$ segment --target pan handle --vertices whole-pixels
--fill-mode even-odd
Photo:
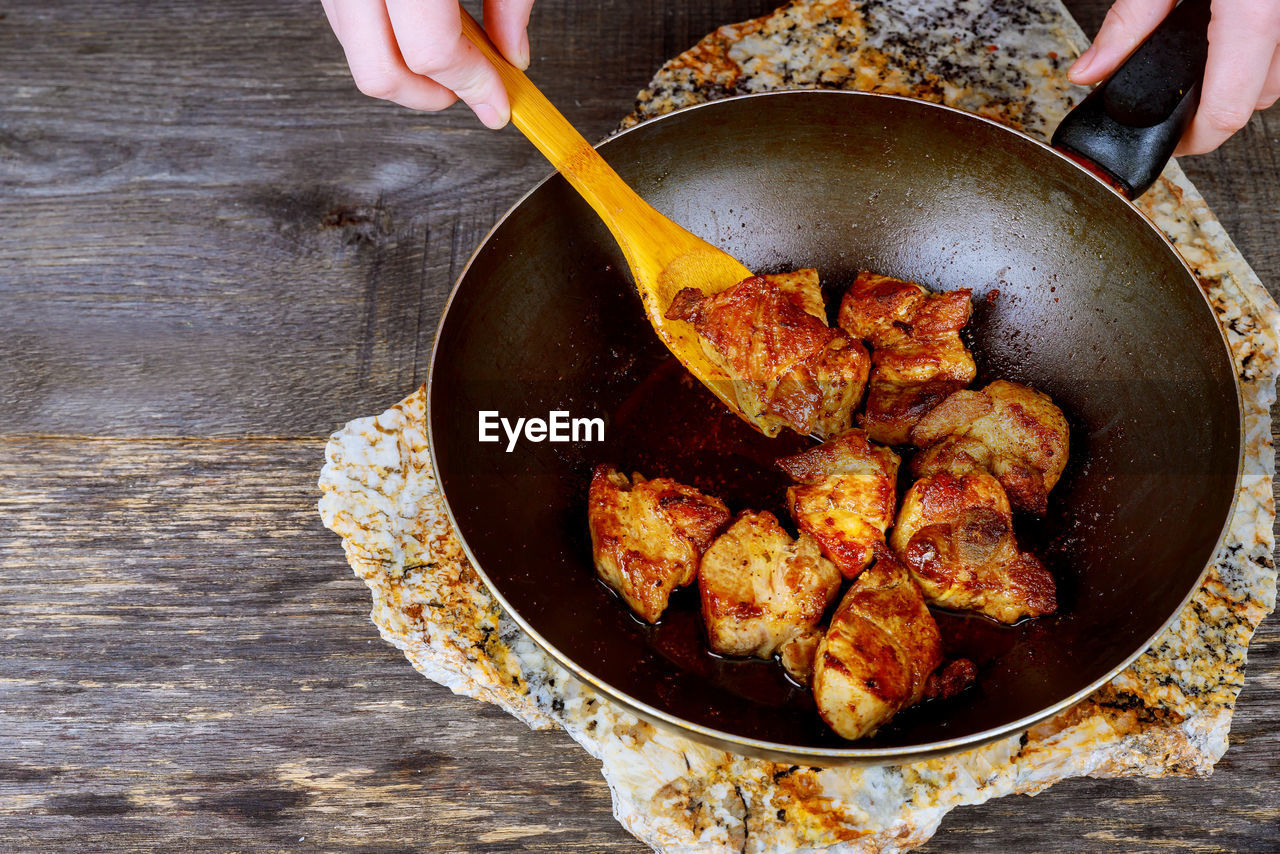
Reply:
[[[1052,145],[1110,180],[1130,198],[1137,198],[1156,181],[1193,117],[1198,106],[1207,53],[1207,30],[1210,17],[1210,0],[1183,0],[1114,74],[1098,86],[1064,118],[1052,137]]]

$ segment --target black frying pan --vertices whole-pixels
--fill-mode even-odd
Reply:
[[[920,101],[865,93],[803,91],[721,100],[647,123],[601,144],[600,153],[657,209],[760,272],[818,267],[832,305],[859,269],[867,268],[944,290],[971,286],[978,306],[971,329],[981,385],[996,377],[1027,383],[1051,394],[1071,420],[1073,451],[1045,520],[1019,519],[1019,536],[1044,559],[1060,583],[1060,614],[1010,628],[977,617],[938,615],[949,651],[980,663],[979,684],[959,697],[906,710],[871,739],[845,743],[821,722],[807,693],[792,686],[773,662],[724,661],[704,651],[695,591],[678,591],[659,626],[644,626],[594,577],[586,519],[586,492],[591,467],[600,462],[692,484],[724,498],[732,509],[769,509],[785,520],[783,479],[770,468],[773,460],[810,442],[797,436],[765,440],[687,377],[649,328],[620,251],[589,207],[557,175],[545,180],[506,215],[476,252],[450,299],[437,339],[430,376],[429,424],[432,455],[451,515],[470,558],[509,613],[565,667],[649,720],[735,751],[806,763],[905,761],[973,745],[1021,730],[1085,696],[1139,655],[1198,588],[1234,506],[1242,448],[1240,399],[1226,344],[1197,280],[1160,232],[1107,183],[1059,152],[993,122]],[[603,442],[479,443],[477,414],[489,409],[512,419],[562,411],[607,422]],[[1102,166],[1112,182],[1126,183],[1125,167]]]

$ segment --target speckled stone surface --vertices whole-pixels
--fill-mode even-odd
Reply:
[[[1228,536],[1204,585],[1170,628],[1133,665],[1084,702],[1023,735],[942,759],[886,768],[795,768],[725,753],[648,726],[571,678],[506,618],[471,568],[447,520],[429,460],[421,389],[379,416],[356,419],[331,438],[320,480],[323,523],[341,536],[349,563],[372,590],[374,623],[421,673],[459,693],[498,704],[534,728],[562,727],[602,764],[619,822],[658,851],[774,851],[887,852],[907,850],[928,840],[950,808],[1012,793],[1034,793],[1068,776],[1207,775],[1223,751],[1252,633],[1275,603],[1272,527],[1274,516],[1269,410],[1275,394],[1280,313],[1182,171],[1172,164],[1139,205],[1167,232],[1199,276],[1226,332],[1241,380],[1246,412],[1245,474]],[[796,87],[856,88],[915,95],[981,113],[1044,137],[1082,92],[1065,83],[1064,71],[1086,41],[1063,7],[1051,0],[1022,3],[797,2],[755,21],[723,27],[662,68],[624,124],[724,95]]]

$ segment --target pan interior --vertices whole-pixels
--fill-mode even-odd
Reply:
[[[1239,408],[1231,364],[1211,311],[1189,273],[1149,224],[1105,187],[1046,150],[1004,129],[920,102],[850,93],[791,93],[723,101],[660,119],[605,143],[600,149],[621,175],[660,211],[762,273],[812,266],[820,270],[831,305],[860,268],[870,269],[942,289],[974,288],[976,309],[971,331],[982,384],[997,377],[1027,383],[1052,395],[1072,423],[1072,457],[1045,520],[1018,519],[1019,537],[1043,558],[1059,582],[1061,614],[1008,629],[979,618],[940,615],[949,650],[980,663],[979,685],[959,697],[906,711],[873,738],[849,745],[821,724],[806,693],[793,687],[772,662],[729,662],[704,652],[695,591],[678,592],[658,627],[643,626],[593,575],[584,499],[592,466],[603,461],[649,476],[671,476],[724,497],[732,510],[771,509],[785,521],[783,482],[769,470],[773,459],[807,443],[796,437],[765,441],[732,417],[672,361],[647,325],[620,251],[593,213],[558,176],[549,179],[517,206],[484,243],[460,282],[440,328],[431,376],[430,419],[439,477],[460,532],[487,579],[526,624],[605,689],[702,727],[798,749],[911,747],[976,736],[1042,713],[1097,682],[1138,651],[1179,607],[1211,559],[1233,500],[1240,449]],[[558,412],[606,422],[604,442],[478,442],[478,413],[492,411],[511,421]]]

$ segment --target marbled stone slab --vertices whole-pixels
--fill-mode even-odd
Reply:
[[[1198,274],[1227,335],[1241,380],[1246,414],[1245,474],[1228,536],[1204,585],[1170,628],[1134,664],[1081,704],[1020,736],[929,762],[877,769],[785,767],[712,749],[645,724],[570,677],[502,612],[468,563],[446,517],[428,457],[422,389],[380,415],[354,420],[330,439],[320,480],[323,523],[341,536],[350,565],[372,590],[374,623],[421,673],[458,693],[498,704],[534,728],[561,727],[602,763],[620,823],[658,851],[774,851],[887,852],[907,850],[928,840],[950,808],[1012,793],[1034,793],[1068,776],[1205,775],[1226,749],[1233,704],[1243,682],[1248,643],[1259,622],[1274,606],[1272,454],[1269,410],[1275,394],[1280,312],[1176,163],[1139,204],[1169,235]],[[659,71],[624,125],[720,96],[785,88],[853,88],[913,95],[975,111],[1044,137],[1083,92],[1065,82],[1065,70],[1086,42],[1075,23],[1055,0],[968,2],[949,4],[898,2],[795,2],[762,19],[720,28]]]

